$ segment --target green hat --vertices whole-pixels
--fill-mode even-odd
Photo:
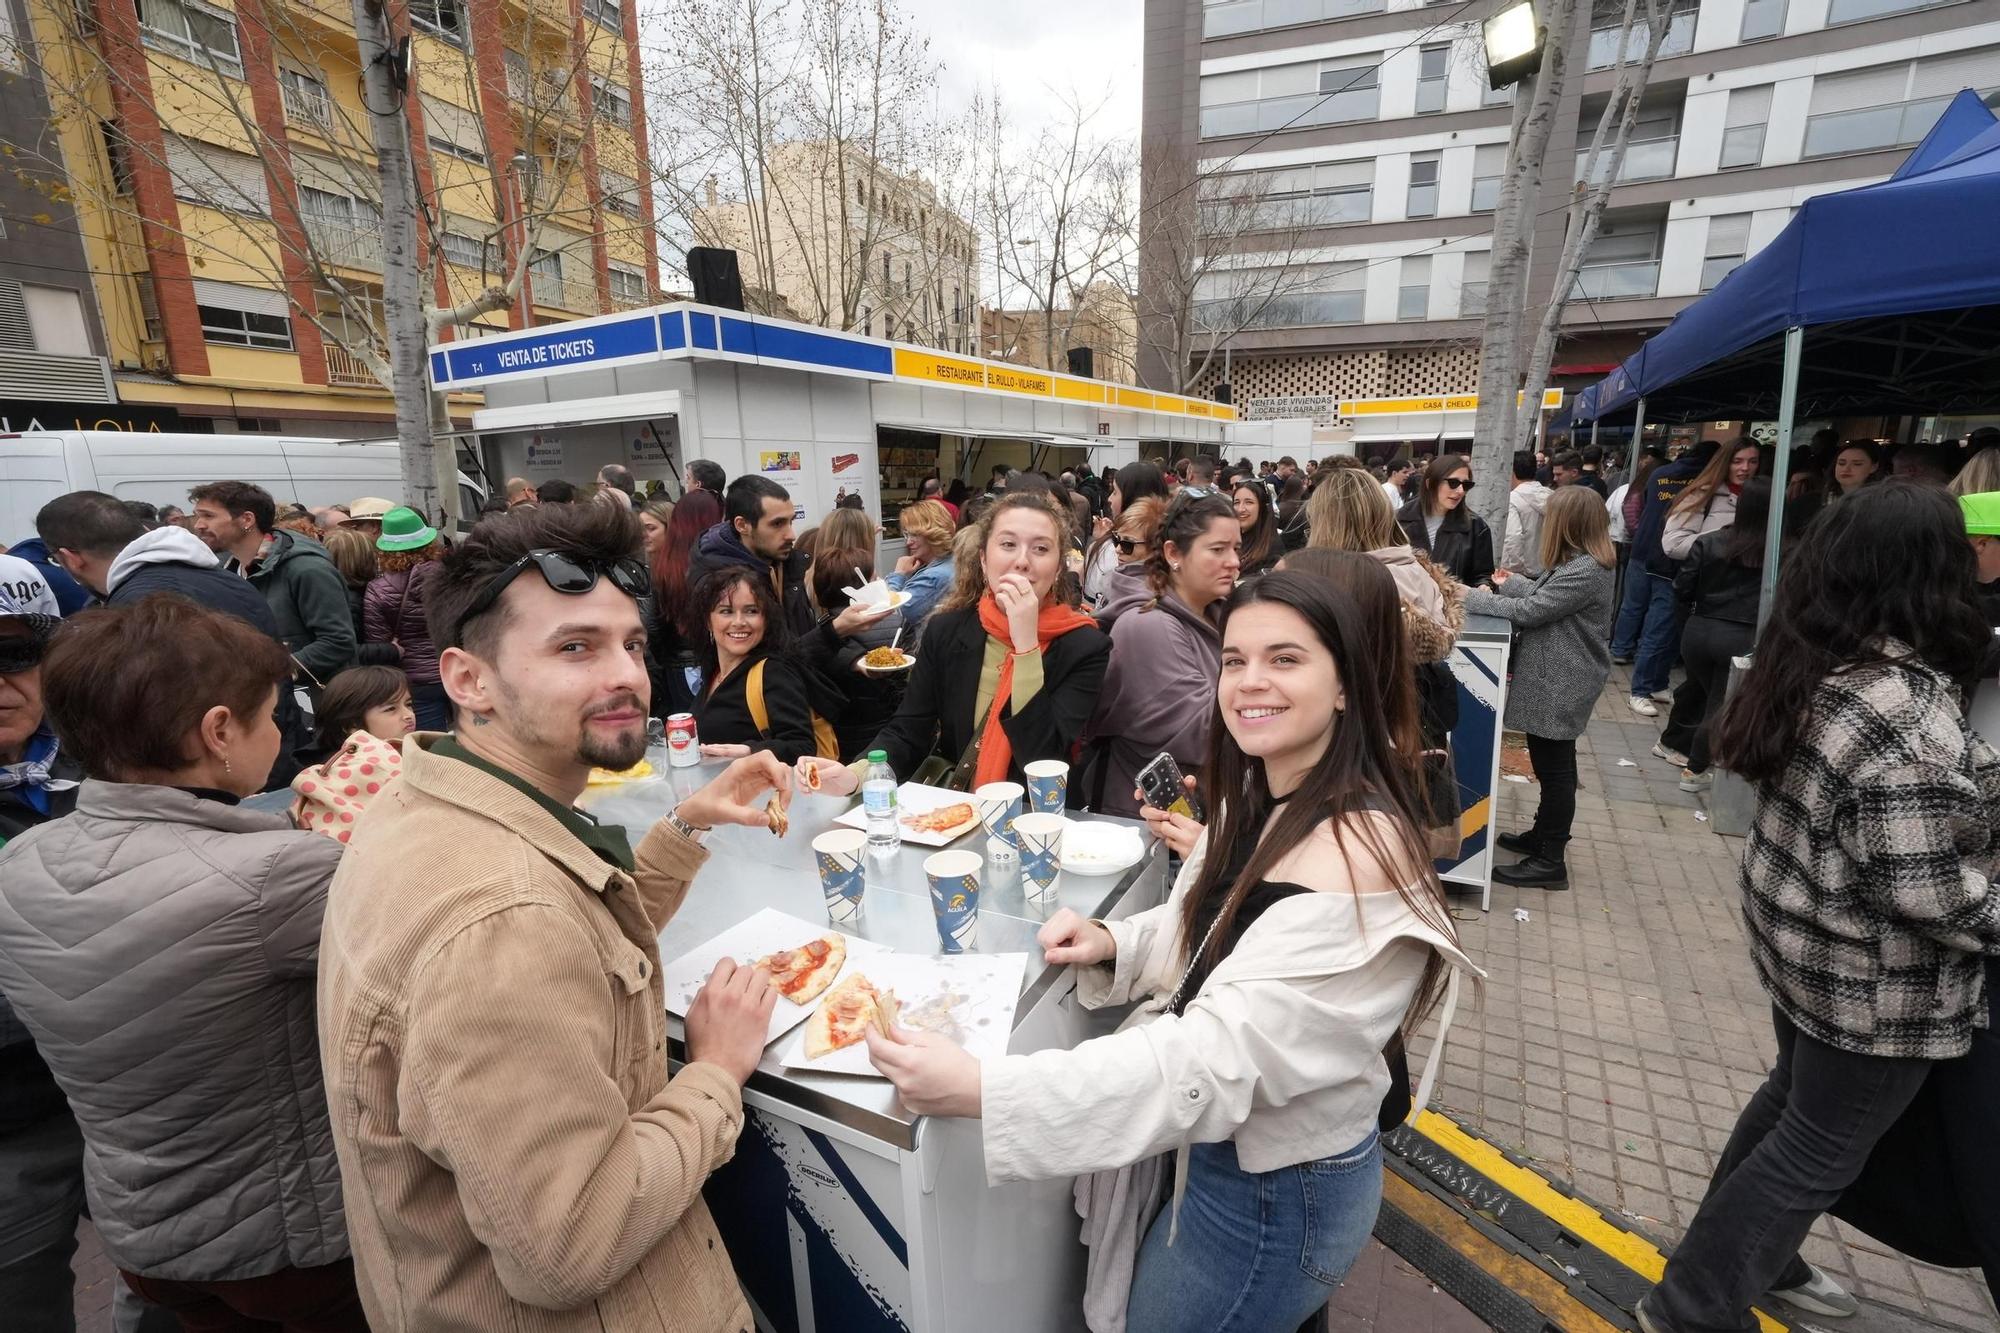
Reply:
[[[1971,536],[2000,536],[2000,492],[1987,492],[1959,496],[1959,502],[1964,516],[1967,534]]]
[[[376,541],[377,548],[384,551],[405,551],[423,549],[438,539],[438,531],[425,523],[421,515],[409,507],[398,506],[388,510],[381,518],[382,530]]]

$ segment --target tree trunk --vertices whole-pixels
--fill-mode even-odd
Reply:
[[[426,321],[422,271],[417,254],[417,202],[404,109],[405,94],[397,91],[390,77],[387,15],[383,0],[352,0],[364,96],[376,155],[382,205],[383,303],[405,502],[425,516],[451,518],[439,508],[447,496],[455,500],[455,486],[440,495],[431,428],[431,396],[426,371]]]

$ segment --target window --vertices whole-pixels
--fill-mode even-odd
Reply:
[[[331,99],[326,85],[314,76],[290,67],[281,67],[278,72],[282,102],[286,119],[292,125],[323,133],[331,129],[334,119]]]
[[[606,211],[617,213],[625,217],[638,218],[641,214],[641,204],[638,182],[634,178],[600,167],[600,184],[603,206]]]
[[[622,17],[621,0],[582,0],[582,10],[585,16],[602,26],[614,32],[622,32]]]
[[[885,251],[882,256],[882,282],[885,288],[891,284],[891,256]]]
[[[1661,229],[1658,223],[1621,222],[1614,228],[1609,226],[1599,234],[1586,256],[1576,278],[1573,293],[1576,298],[1593,301],[1651,297],[1657,294]]]
[[[0,2],[0,70],[21,71],[24,67],[22,53],[16,39],[11,4]]]
[[[466,22],[461,0],[409,0],[409,14],[414,25],[455,44],[463,44],[465,38]]]
[[[1507,144],[1482,145],[1475,147],[1470,212],[1492,212],[1496,207],[1505,171],[1507,152]]]
[[[1460,290],[1460,313],[1462,317],[1479,317],[1485,315],[1491,254],[1488,250],[1468,253],[1464,256]]]
[[[1438,184],[1440,153],[1434,152],[1415,154],[1411,157],[1406,217],[1417,218],[1436,216],[1438,207]]]
[[[872,309],[865,305],[860,308],[859,331],[863,336],[870,336],[872,327]]]
[[[479,270],[486,266],[486,253],[484,243],[480,240],[454,231],[445,231],[439,237],[438,246],[447,262],[462,267]]]
[[[283,292],[196,278],[194,282],[196,302],[205,342],[272,350],[292,351],[293,345],[288,306]]]
[[[1428,317],[1428,313],[1432,260],[1429,255],[1402,258],[1398,294],[1397,320],[1421,320]]]
[[[165,141],[168,168],[176,198],[207,207],[262,216],[269,216],[268,185],[262,163],[258,158],[170,134]]]
[[[1629,64],[1643,60],[1649,39],[1648,25],[1637,16],[1628,31],[1623,28],[1624,0],[1596,0],[1592,10],[1592,27],[1587,57],[1587,70],[1607,68],[1620,63],[1620,32],[1625,31],[1623,61]],[[1692,49],[1700,0],[1673,0],[1666,34],[1658,51],[1658,58],[1665,59],[1685,54]]]
[[[1712,289],[1730,272],[1744,261],[1747,255],[1751,213],[1711,216],[1707,238],[1700,290],[1706,292]]]
[[[1511,106],[1514,99],[1515,84],[1510,84],[1498,89],[1493,88],[1482,79],[1481,106],[1486,107]]]
[[[1201,182],[1201,222],[1206,235],[1229,236],[1253,232],[1364,223],[1371,217],[1374,159],[1363,159],[1263,172],[1228,173]]]
[[[613,260],[608,271],[610,294],[615,302],[631,305],[642,304],[648,300],[645,277],[643,270]]]
[[[1816,78],[1812,86],[1803,149],[1806,158],[1914,145],[1933,127],[1958,89],[1969,86],[1989,92],[2000,83],[2000,54],[1987,50],[1939,55],[1915,61]]]
[[[75,288],[23,284],[20,289],[35,350],[52,355],[89,356],[92,350],[80,293]]]
[[[1441,112],[1445,109],[1448,71],[1451,45],[1447,43],[1422,47],[1419,52],[1419,68],[1415,108],[1418,114]]]
[[[234,76],[241,77],[242,69],[235,17],[227,11],[210,7],[195,0],[136,0],[143,43],[153,49],[206,66],[211,64]]]
[[[1379,52],[1206,76],[1201,81],[1200,134],[1206,138],[1374,119],[1379,111]]]
[[[1358,261],[1340,263],[1297,265],[1286,268],[1249,268],[1212,271],[1196,281],[1193,315],[1197,327],[1209,331],[1254,327],[1287,327],[1361,323],[1364,319],[1366,263]]]
[[[100,130],[111,177],[116,193],[123,195],[132,195],[133,189],[129,144],[122,130],[110,121],[101,121]]]
[[[540,282],[555,284],[558,292],[563,279],[563,269],[561,255],[554,251],[538,248],[532,252],[528,267],[532,276]]]
[[[593,75],[591,81],[593,93],[593,107],[601,117],[618,126],[629,128],[632,123],[632,103],[624,89],[600,76]]]
[[[425,124],[426,142],[432,150],[473,164],[484,165],[487,161],[480,119],[471,111],[426,94],[419,94]]]
[[[1830,0],[1826,21],[1829,26],[1862,21],[1956,2],[1956,0]]]
[[[1204,0],[1203,37],[1213,38],[1319,21],[1383,12],[1386,0]]]
[[[1746,42],[1772,38],[1782,35],[1785,22],[1787,0],[1745,0],[1739,39]]]
[[[1729,92],[1724,131],[1718,165],[1724,169],[1761,166],[1773,85],[1763,86],[1733,89]]]

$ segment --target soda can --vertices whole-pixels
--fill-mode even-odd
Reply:
[[[666,741],[670,765],[677,768],[696,766],[700,761],[699,745],[695,720],[691,713],[682,712],[670,715],[666,720]]]

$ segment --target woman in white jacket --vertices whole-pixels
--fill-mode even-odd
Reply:
[[[1382,1191],[1377,1119],[1389,1081],[1382,1048],[1429,1012],[1454,965],[1467,968],[1422,840],[1407,762],[1395,753],[1355,605],[1327,580],[1281,570],[1236,590],[1224,615],[1219,709],[1203,785],[1228,794],[1164,905],[1122,921],[1100,924],[1061,910],[1039,932],[1047,962],[1076,964],[1078,996],[1088,1006],[1145,1002],[1120,1032],[1075,1047],[980,1062],[934,1033],[870,1034],[871,1057],[915,1112],[983,1118],[988,1181],[1059,1178],[1132,1169],[1124,1178],[1079,1182],[1094,1250],[1085,1312],[1091,1329],[1154,1333],[1291,1330],[1324,1306],[1371,1231]],[[1177,1152],[1172,1205],[1152,1221],[1132,1214],[1166,1151]]]
[[[1746,482],[1758,473],[1759,447],[1747,438],[1730,449],[1717,451],[1700,473],[1684,489],[1667,514],[1661,537],[1662,553],[1671,560],[1686,560],[1698,536],[1730,526],[1734,521],[1737,496]]]

